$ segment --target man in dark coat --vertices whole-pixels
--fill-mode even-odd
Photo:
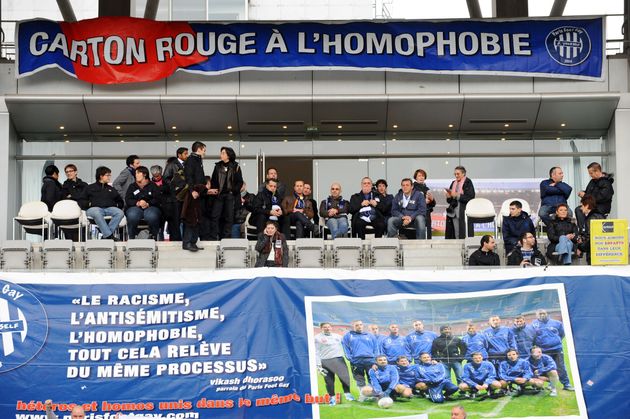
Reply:
[[[54,165],[50,165],[45,168],[45,176],[42,180],[41,197],[42,202],[46,203],[49,212],[52,212],[54,205],[60,200],[64,199],[64,195],[62,187],[58,180],[59,176],[59,169]]]
[[[85,189],[88,185],[87,183],[81,180],[78,176],[78,170],[75,164],[69,164],[65,166],[64,171],[66,175],[66,180],[63,184],[64,199],[70,199],[78,202]]]
[[[449,376],[451,368],[455,375],[458,384],[460,383],[463,371],[462,362],[466,353],[467,345],[458,337],[452,335],[451,327],[448,325],[444,325],[440,327],[440,336],[439,336],[433,340],[431,352],[435,360],[441,362],[444,366]]]
[[[185,196],[182,209],[182,219],[185,224],[184,235],[182,245],[183,249],[195,252],[204,249],[196,245],[199,238],[199,225],[202,217],[201,210],[200,199],[208,193],[206,185],[206,178],[203,166],[203,158],[206,152],[206,146],[203,142],[195,141],[192,146],[192,153],[185,162],[184,170],[188,191]]]
[[[514,249],[523,233],[528,232],[532,233],[535,237],[535,228],[528,213],[522,210],[522,203],[517,200],[513,200],[509,206],[510,216],[503,218],[502,232],[506,254],[508,254]]]

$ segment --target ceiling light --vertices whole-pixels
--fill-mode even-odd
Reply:
[[[241,144],[241,148],[245,148],[245,144]]]
[[[507,127],[511,126],[507,123],[503,125],[505,126],[503,127]]]
[[[173,129],[171,130],[175,130],[178,128],[175,126],[170,127]]]
[[[120,142],[123,143],[126,141],[123,139],[121,139]]]
[[[67,137],[69,135],[67,134],[63,134],[63,137]]]
[[[175,140],[176,143],[179,143],[179,140]]]
[[[230,137],[232,137],[234,135],[230,133],[230,134],[227,135]]]
[[[115,128],[116,130],[120,130],[122,128],[120,126],[116,126]]]
[[[396,138],[392,138],[392,141],[397,141],[397,139]]]
[[[65,140],[65,143],[69,143],[71,141],[69,140]]]
[[[556,139],[558,142],[561,138],[560,137],[556,137]]]
[[[230,139],[229,142],[231,143],[235,140],[232,139]]]
[[[65,126],[59,126],[60,131],[61,130],[64,130],[65,128]]]
[[[288,127],[285,125],[282,126],[283,129],[287,129]]]
[[[450,138],[447,138],[444,140],[449,141],[450,141]]]
[[[561,123],[560,125],[561,127],[565,127],[566,125],[566,123]]]
[[[342,129],[343,127],[343,125],[338,125],[337,127],[338,129]]]
[[[398,128],[398,125],[394,124],[392,127],[395,129]]]
[[[506,139],[507,138],[503,137],[502,136],[501,141],[506,141]]]
[[[285,142],[285,143],[289,141],[286,139],[284,139],[283,142]]]
[[[452,124],[448,124],[449,129],[450,128],[453,128],[455,126]]]
[[[230,125],[228,125],[227,128],[229,130],[231,130],[233,127]]]
[[[338,138],[337,141],[340,142],[343,140],[340,138]]]

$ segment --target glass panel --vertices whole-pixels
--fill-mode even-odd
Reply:
[[[208,20],[222,20],[226,21],[241,20],[246,20],[246,0],[208,0]]]
[[[202,21],[206,20],[206,5],[205,0],[171,0],[172,13],[171,13],[173,21],[179,20]]]

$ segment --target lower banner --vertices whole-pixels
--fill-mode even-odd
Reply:
[[[523,269],[446,271],[363,271],[272,269],[200,272],[42,273],[0,273],[0,418],[46,419],[46,404],[57,417],[103,419],[119,417],[154,418],[378,418],[382,417],[449,418],[452,410],[464,409],[470,418],[527,417],[626,418],[630,403],[625,388],[630,375],[630,330],[629,321],[630,272],[627,267]]]

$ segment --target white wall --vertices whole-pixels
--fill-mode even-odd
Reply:
[[[321,21],[332,20],[350,20],[373,19],[374,15],[373,0],[348,0],[344,1],[326,0],[250,0],[249,5],[249,20],[283,21],[286,20],[317,20]]]

